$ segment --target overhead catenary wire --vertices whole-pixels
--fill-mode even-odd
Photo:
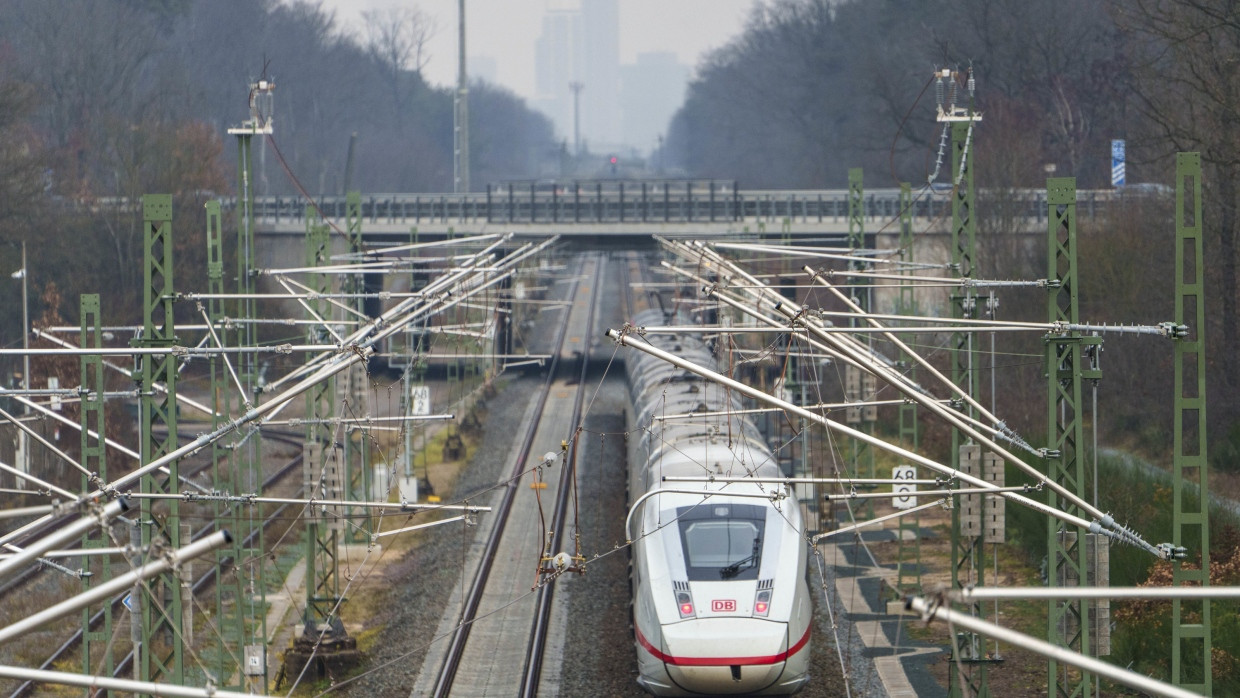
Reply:
[[[948,410],[940,405],[934,405],[935,411],[953,423],[968,422],[976,428],[1008,441],[1035,455],[1041,455],[996,419],[993,427],[963,412]],[[890,359],[877,365],[864,357],[878,358],[871,348],[857,345],[856,353],[829,347],[810,337],[809,344],[866,372],[882,371],[881,364],[891,365]],[[923,387],[909,381],[899,372],[885,371],[885,379],[919,403],[929,405],[934,401]],[[711,288],[707,294],[774,327],[794,329],[760,313],[754,308],[730,299],[717,288]],[[779,307],[784,302],[782,298],[774,303]],[[932,375],[939,375],[937,371],[931,370]],[[984,409],[980,414],[989,414]],[[912,398],[914,394],[922,397]],[[903,342],[896,341],[903,347]],[[917,354],[914,358],[921,359]]]
[[[727,377],[644,343],[632,341],[627,332],[607,331],[608,337],[625,346],[630,346],[716,382],[747,396],[776,406],[835,431],[934,470],[945,473],[978,487],[997,489],[994,484],[958,471],[923,456],[886,442],[874,436],[852,428],[770,395]],[[1161,558],[1166,556],[1164,552],[1146,542],[1132,531],[1112,529],[1113,520],[1109,516],[1101,515],[1102,520],[1092,522],[1013,492],[998,492],[998,496],[1034,509],[1069,524],[1094,532],[1101,532],[1110,537],[1136,545]],[[1044,476],[1038,475],[1037,479],[1052,485]]]
[[[320,356],[323,360],[307,371],[297,372],[301,380],[277,395],[268,403],[249,409],[235,419],[160,457],[124,475],[106,487],[108,491],[119,491],[131,485],[148,473],[166,467],[168,463],[198,451],[224,435],[238,429],[243,425],[277,412],[315,384],[367,358],[373,352],[372,345],[401,330],[417,316],[407,312],[404,306],[398,305],[357,332],[361,341],[350,351]],[[46,521],[49,517],[45,516],[1,537],[0,543],[7,543]],[[479,284],[479,288],[484,288],[506,277],[498,274],[492,281]],[[529,248],[538,249],[555,242],[555,237],[540,245]],[[86,496],[92,497],[104,494],[104,490],[97,490]]]
[[[184,405],[209,416],[216,416],[213,409],[177,392],[176,397],[177,405]],[[61,347],[77,350],[83,349],[37,328],[31,331],[37,336]],[[104,366],[127,377],[132,377],[130,371],[106,360],[102,362]],[[168,395],[167,388],[160,381],[152,384],[151,389],[164,395]],[[132,353],[135,348],[126,353]]]
[[[1066,500],[1074,503],[1101,523],[1110,526],[1111,518],[1058,483],[1048,479],[1023,460],[1018,458],[988,437],[974,429],[952,411],[946,409],[934,402],[925,400],[921,393],[903,388],[902,374],[886,371],[885,365],[872,368],[908,397],[917,401],[989,448],[1006,461],[1023,470],[1036,480],[1044,481],[1048,486]],[[848,338],[833,339],[833,335],[822,332],[820,326],[808,319],[800,308],[788,302],[781,302],[776,305],[776,310],[784,314],[792,324],[799,324],[825,341],[832,343],[844,352],[859,355],[868,348],[850,348]],[[905,349],[903,342],[893,335],[888,335],[887,339]],[[970,404],[978,404],[981,414],[990,414],[975,400],[969,397]],[[856,311],[862,310],[850,299],[843,299]],[[830,286],[827,282],[816,276],[819,283]],[[1156,548],[1149,546],[1149,551],[1159,555]],[[957,385],[956,394],[964,395]],[[939,373],[930,368],[933,374],[942,377]],[[871,324],[878,325],[876,321],[870,320]],[[929,365],[921,360],[923,366]],[[1000,423],[995,419],[996,427]]]
[[[388,247],[373,248],[360,253],[347,253],[332,255],[329,259],[336,261],[345,261],[379,255],[416,250],[436,248],[448,246],[458,247],[481,242],[491,242],[503,236],[497,233],[489,233],[458,238],[407,244]]]
[[[909,484],[944,485],[954,480],[950,478],[930,479],[859,478],[842,477],[838,478],[798,477],[767,478],[752,476],[737,477],[723,476],[691,477],[687,476],[663,476],[661,480],[671,482],[729,483],[750,482],[754,483],[791,484],[837,484],[844,485],[867,484]]]
[[[49,550],[62,548],[66,543],[79,539],[82,534],[95,528],[106,524],[129,509],[129,503],[123,499],[117,499],[101,505],[90,501],[86,505],[89,509],[87,515],[82,516],[63,527],[36,540],[15,551],[13,556],[0,562],[0,578],[9,575]],[[12,550],[15,546],[9,545],[15,536],[11,534],[0,539],[0,543]]]
[[[53,420],[65,426],[80,432],[82,428],[81,423],[67,418],[60,413],[21,396],[13,395],[14,399],[38,413],[41,418]],[[88,436],[97,440],[102,438],[109,451],[115,451],[124,455],[133,460],[141,460],[140,454],[123,444],[109,438],[102,437],[97,431],[87,429]],[[180,476],[180,483],[202,492],[207,490],[203,487],[186,476]],[[90,473],[91,481],[99,485],[106,484],[99,478],[97,473]],[[171,474],[167,467],[161,467],[158,471],[162,474],[167,476]],[[4,389],[0,388],[0,396],[6,395]]]
[[[245,693],[218,689],[213,686],[200,687],[172,685],[168,683],[148,682],[104,676],[55,671],[0,665],[0,677],[10,679],[40,683],[83,687],[94,693],[100,691],[115,691],[143,695],[159,696],[169,698],[253,698],[261,694]]]
[[[1022,445],[1027,445],[1025,441],[1006,427],[1005,423],[993,414],[959,386],[945,376],[919,353],[914,351],[894,333],[888,333],[885,338],[910,357],[924,370],[954,393],[953,394],[967,403],[981,415],[990,420],[993,425],[1015,443]],[[818,277],[809,266],[803,268],[816,282],[825,287],[846,304],[853,312],[865,315],[863,309],[828,282]],[[878,319],[866,318],[868,324],[874,327],[882,327]],[[809,326],[802,318],[801,324]]]
[[[906,597],[905,606],[928,620],[942,620],[960,628],[981,634],[1036,653],[1082,670],[1153,695],[1175,698],[1196,698],[1200,695],[1092,657],[1085,656],[1071,650],[979,619],[964,613],[954,611],[940,603],[916,596]],[[1074,587],[1073,592],[1080,591],[1080,587]]]
[[[908,509],[898,510],[894,513],[857,522],[851,525],[814,535],[810,540],[816,545],[820,540],[854,532],[862,528],[869,527],[894,519],[935,507],[945,507],[950,501],[950,497],[942,497],[928,503],[915,506]]]
[[[139,347],[63,348],[31,349],[29,354],[34,356],[220,356],[242,354],[259,354],[263,353],[288,354],[295,352],[332,352],[341,350],[341,346],[333,344],[300,345],[288,344],[273,345],[206,347],[175,345],[167,347]],[[0,348],[0,356],[18,353],[13,350]]]
[[[89,477],[92,473],[69,455],[57,447],[40,434],[6,411],[0,408],[0,418],[12,423],[20,430],[48,449],[61,460]]]
[[[291,282],[283,276],[276,276],[277,282],[289,292],[291,298],[297,302],[312,318],[320,322],[319,327],[331,335],[336,342],[343,344],[344,340],[331,324],[315,309],[307,302],[306,298],[297,295],[290,286]],[[327,299],[328,303],[338,307],[345,305],[333,299]],[[304,285],[299,285],[303,290],[307,290]]]
[[[841,334],[840,339],[829,339],[819,332],[819,338],[826,340],[830,347],[810,338],[811,345],[863,371],[883,373],[886,380],[906,395],[927,406],[949,422],[957,424],[968,422],[1035,455],[1042,455],[992,415],[994,426],[988,425],[964,413],[946,409],[933,404],[926,389],[909,381],[903,374],[893,371],[883,371],[883,365],[892,366],[893,362]],[[769,325],[784,328],[788,326],[762,313],[755,307],[730,299],[718,288],[712,286],[706,294]],[[928,367],[931,375],[938,378],[959,396],[969,399],[960,388],[943,376],[919,355],[907,349],[918,363]],[[717,264],[756,282],[753,278],[730,262],[716,255],[712,260]],[[757,306],[767,302],[775,309],[783,308],[786,317],[789,311],[785,308],[786,300],[776,294],[767,301],[759,300]],[[689,272],[667,265],[671,270],[690,276],[701,282],[707,281]],[[860,308],[839,293],[837,288],[831,287],[833,292],[841,296],[855,311],[860,312]],[[885,336],[903,348],[904,343],[890,335]],[[988,411],[978,405],[980,415],[989,415]],[[869,359],[884,359],[877,364]],[[769,289],[759,288],[757,290],[770,293]],[[708,254],[703,246],[701,253]],[[873,326],[879,324],[871,320]]]
[[[440,510],[476,513],[491,511],[491,507],[475,505],[421,504],[405,502],[400,503],[329,499],[266,497],[253,494],[231,494],[215,492],[206,494],[192,493],[172,494],[158,493],[127,493],[126,499],[175,500],[187,502],[200,502],[211,501],[262,504],[292,504],[310,507],[350,507],[411,512],[436,511]]]
[[[995,586],[989,587],[969,586],[943,591],[949,598],[964,602],[976,600],[1022,600],[1101,599],[1193,600],[1210,599],[1240,599],[1240,586],[1180,586],[1093,587],[1087,586],[1057,587],[1039,587]]]
[[[344,338],[344,344],[351,344],[362,340],[390,322],[390,318],[408,315],[407,324],[412,324],[434,312],[440,312],[460,301],[452,299],[462,294],[471,295],[479,291],[479,287],[490,286],[511,275],[511,270],[517,263],[557,242],[559,236],[554,236],[536,245],[529,244],[523,245],[506,256],[502,262],[510,269],[505,275],[484,275],[483,279],[472,277],[474,264],[467,263],[453,269],[433,280],[421,290],[425,297],[405,299],[378,317],[368,321]],[[264,391],[274,390],[285,384],[295,381],[315,370],[317,366],[328,360],[328,355],[321,354],[303,363],[298,369],[265,386]],[[506,234],[473,256],[475,263],[485,258],[511,238],[511,234]]]
[[[686,420],[691,421],[699,418],[771,413],[781,411],[775,407],[758,407],[747,409],[740,409],[724,411],[712,411],[694,412],[666,415],[655,415],[651,418],[657,421],[671,421]],[[910,403],[902,398],[893,400],[864,400],[852,402],[806,404],[801,406],[807,409],[828,411],[867,406],[892,406]]]

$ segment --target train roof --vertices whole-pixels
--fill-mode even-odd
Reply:
[[[773,455],[760,440],[743,439],[730,444],[716,436],[692,436],[675,441],[658,444],[651,451],[650,457],[644,467],[650,468],[653,482],[664,476],[691,477],[712,475],[734,477],[750,475],[758,477],[778,478],[784,476]]]

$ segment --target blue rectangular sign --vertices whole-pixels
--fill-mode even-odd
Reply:
[[[1125,171],[1125,140],[1121,139],[1115,139],[1111,141],[1111,149],[1112,153],[1111,160],[1111,182],[1114,187],[1121,187],[1125,185],[1126,172]]]

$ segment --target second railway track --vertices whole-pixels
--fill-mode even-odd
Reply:
[[[49,670],[68,658],[71,652],[81,644],[82,632],[80,628],[61,644],[38,666],[42,670]],[[300,472],[302,457],[300,453],[285,461],[266,477],[262,485],[264,490],[272,486],[292,472]],[[217,567],[212,566],[203,574],[197,577],[191,586],[191,592],[196,595],[205,592],[215,581]],[[276,430],[268,430],[265,434],[266,439],[292,446],[301,446],[301,438]],[[118,661],[113,676],[122,677],[131,671],[133,656],[132,651]],[[26,680],[10,693],[10,698],[18,698],[32,694],[36,684]],[[279,505],[265,518],[264,527],[278,520],[290,505]],[[194,532],[192,539],[196,540],[216,530],[215,522],[211,522]],[[104,610],[99,610],[90,617],[89,626],[93,629],[103,622]],[[192,478],[207,470],[206,464],[194,468],[184,476]],[[119,596],[110,603],[114,613],[119,612],[122,600]],[[9,584],[28,581],[28,575],[23,575]],[[39,566],[30,567],[31,573],[38,573]],[[255,536],[260,532],[256,528],[249,536]],[[247,537],[246,544],[251,543]]]
[[[477,565],[459,611],[453,610],[455,630],[447,647],[440,653],[431,652],[411,692],[416,695],[532,695],[538,692],[555,584],[538,585],[537,569],[550,537],[552,554],[563,551],[573,554],[572,545],[564,542],[564,521],[569,512],[568,499],[572,490],[571,467],[573,436],[580,419],[593,323],[603,282],[604,257],[597,256],[579,260],[567,294],[568,310],[553,343],[553,359],[540,392],[526,418],[526,428],[515,448],[500,504],[487,523],[491,528],[476,551]],[[576,357],[581,361],[570,374],[563,367]],[[540,469],[539,478],[529,473],[531,468]],[[555,454],[548,465],[544,453]]]

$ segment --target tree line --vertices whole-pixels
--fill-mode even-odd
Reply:
[[[975,182],[986,192],[977,203],[980,277],[1036,278],[1046,276],[1045,243],[1033,248],[1018,240],[1010,203],[1017,188],[1044,188],[1048,174],[1076,177],[1078,189],[1111,188],[1111,139],[1127,140],[1127,182],[1174,183],[1176,151],[1200,151],[1203,161],[1206,302],[1211,462],[1217,467],[1240,469],[1240,359],[1237,355],[1237,201],[1240,194],[1240,61],[1240,9],[1222,0],[773,0],[755,5],[743,32],[700,64],[684,105],[674,118],[663,156],[694,175],[735,179],[747,188],[843,188],[849,167],[864,167],[867,187],[922,186],[934,172],[942,125],[935,122],[935,69],[972,70],[977,83],[973,106],[984,115],[973,140]],[[1091,322],[1153,323],[1169,319],[1174,312],[1174,212],[1171,197],[1129,196],[1102,221],[1079,220],[1081,313]],[[1144,347],[1135,339],[1112,337],[1104,357],[1104,393],[1113,395],[1105,433],[1165,452],[1171,443],[1171,347]],[[998,398],[1035,425],[1045,420],[1037,408],[1047,390],[1038,361],[1015,354],[1006,363],[1027,366],[1021,378]],[[1003,316],[1045,320],[1045,298],[1011,291],[1003,300]],[[950,153],[937,181],[950,187]]]
[[[263,77],[274,81],[274,140],[284,161],[260,138],[253,142],[256,193],[293,196],[297,190],[284,166],[312,196],[341,194],[346,186],[363,191],[451,191],[453,182],[453,89],[428,84],[422,74],[434,21],[411,5],[367,13],[361,28],[347,28],[317,2],[262,0],[13,0],[0,4],[0,186],[0,259],[16,260],[16,243],[25,239],[31,251],[31,318],[43,314],[40,289],[56,284],[61,314],[76,323],[78,294],[100,291],[106,320],[129,323],[139,320],[142,276],[141,211],[93,205],[114,196],[136,200],[142,193],[173,192],[178,287],[206,288],[202,202],[235,192],[236,147],[225,130],[250,118],[247,95],[250,82]],[[506,89],[477,82],[470,89],[473,183],[532,176],[541,163],[559,159],[551,122]],[[0,336],[6,346],[20,345],[20,293],[0,293]]]

